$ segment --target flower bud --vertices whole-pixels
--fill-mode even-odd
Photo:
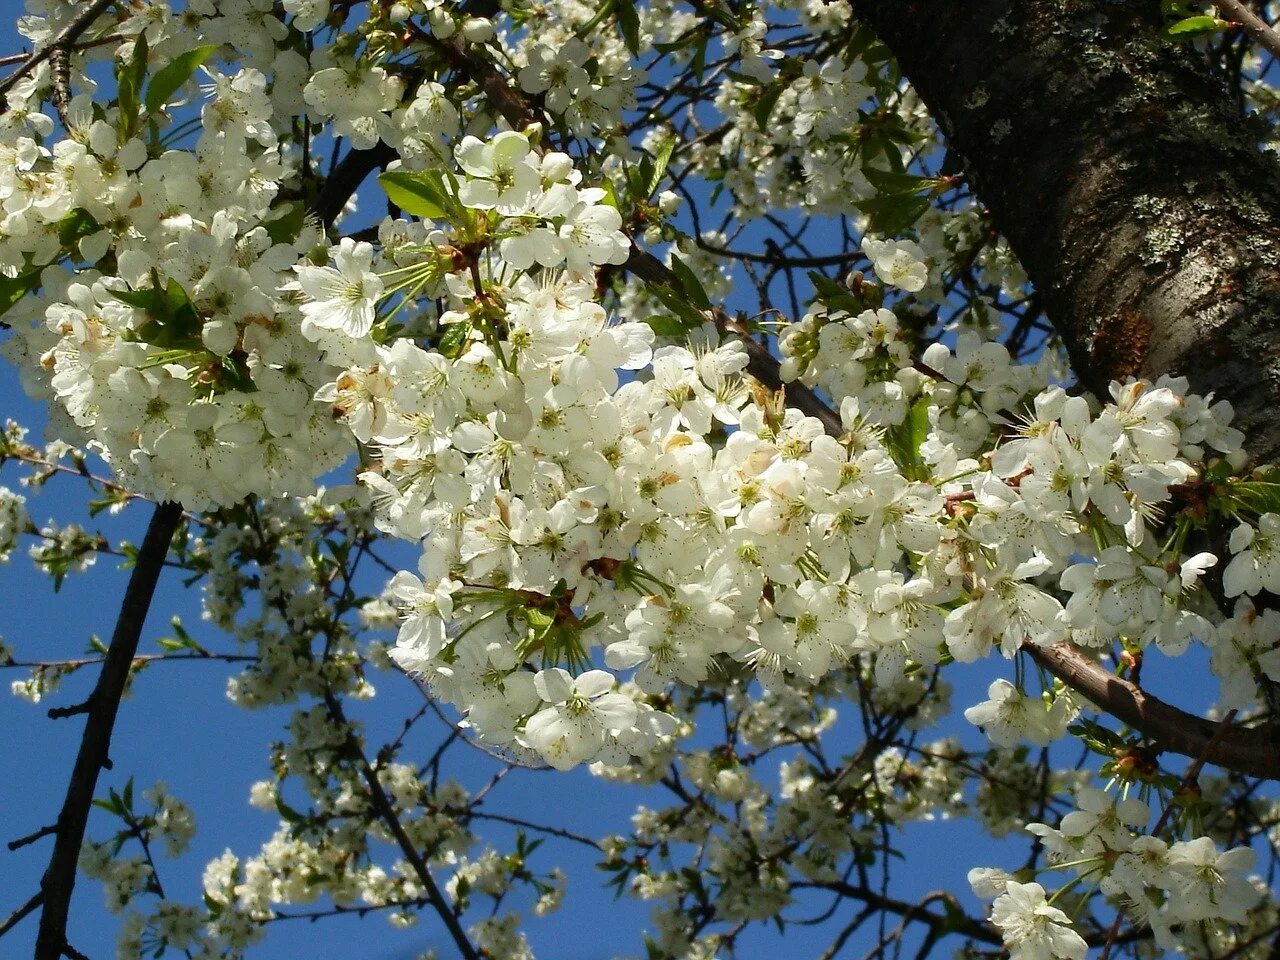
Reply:
[[[468,19],[462,27],[463,38],[469,43],[483,43],[492,39],[496,32],[492,21],[486,18],[477,17]]]

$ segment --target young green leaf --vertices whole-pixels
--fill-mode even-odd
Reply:
[[[172,96],[191,78],[197,68],[212,56],[219,46],[215,43],[196,47],[179,54],[153,77],[147,87],[145,98],[145,105],[149,113],[155,113],[167,104]]]
[[[665,177],[675,146],[675,138],[665,138],[653,159],[653,164],[647,181],[645,197],[648,198],[653,196]]]
[[[786,88],[786,84],[780,81],[775,81],[766,88],[752,110],[752,114],[760,130],[766,130],[771,115],[779,99]]]
[[[671,267],[677,278],[686,297],[697,307],[702,310],[710,310],[712,306],[710,299],[697,276],[679,257],[673,254],[671,258]]]
[[[639,33],[640,25],[635,0],[613,0],[614,10],[626,47],[633,56],[639,55]]]
[[[32,269],[20,274],[16,277],[11,278],[0,275],[0,315],[4,314],[26,294],[38,288],[40,284],[40,271]]]
[[[116,65],[117,98],[121,122],[120,138],[122,142],[132,136],[138,122],[142,89],[146,73],[148,50],[145,34],[139,34],[135,42],[132,55],[128,62],[118,61]]]
[[[1223,31],[1230,28],[1233,24],[1209,15],[1199,15],[1185,18],[1174,23],[1166,28],[1165,33],[1169,38],[1177,40],[1186,40]]]
[[[454,200],[445,188],[441,174],[433,172],[412,173],[400,171],[382,173],[378,179],[390,201],[406,213],[424,219],[435,220],[448,219],[448,212],[454,207]]]

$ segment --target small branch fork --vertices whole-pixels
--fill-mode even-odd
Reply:
[[[0,96],[4,95],[22,79],[43,62],[58,54],[65,58],[66,50],[117,0],[96,0],[84,12],[65,27],[63,31],[41,50],[32,54],[16,69],[0,83]],[[0,101],[0,115],[8,110],[7,102]],[[58,104],[61,113],[62,104]]]
[[[464,929],[454,908],[447,900],[431,874],[429,865],[405,830],[391,801],[378,778],[377,773],[362,750],[337,698],[327,687],[324,692],[324,699],[332,719],[346,731],[346,749],[349,757],[355,764],[368,789],[369,800],[409,863],[425,892],[425,898],[442,921],[464,960],[480,960],[480,954]]]

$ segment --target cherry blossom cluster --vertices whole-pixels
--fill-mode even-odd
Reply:
[[[1171,842],[1143,832],[1151,816],[1147,803],[1134,796],[1121,800],[1095,788],[1081,788],[1076,795],[1077,809],[1063,816],[1057,828],[1031,822],[1026,828],[1039,837],[1049,855],[1048,869],[1070,870],[1080,879],[1101,875],[1100,888],[1152,928],[1158,946],[1171,951],[1181,949],[1174,927],[1200,927],[1213,920],[1245,925],[1249,912],[1262,900],[1262,889],[1246,875],[1255,863],[1255,853],[1246,846],[1220,851],[1209,836]],[[1084,960],[1088,944],[1072,929],[1069,916],[1052,902],[1039,882],[1023,882],[1002,870],[977,867],[969,876],[974,893],[993,901],[992,920],[1000,930],[1013,958],[1046,956]]]
[[[816,746],[848,702],[900,731],[922,732],[950,710],[945,666],[1069,642],[1100,658],[1114,648],[1131,679],[1149,647],[1172,657],[1203,646],[1226,708],[1256,712],[1280,677],[1280,611],[1280,487],[1271,473],[1248,474],[1230,405],[1190,393],[1185,379],[1128,380],[1093,398],[1072,385],[1054,348],[1025,364],[1001,342],[993,304],[1026,280],[976,205],[930,206],[960,179],[911,166],[936,135],[925,111],[844,2],[507,4],[485,18],[441,0],[339,6],[320,0],[212,2],[120,4],[101,18],[100,42],[39,65],[9,92],[0,123],[0,282],[9,356],[31,393],[55,402],[51,431],[100,456],[115,473],[106,510],[140,496],[207,512],[183,562],[203,580],[205,620],[235,637],[246,660],[225,691],[238,707],[295,706],[252,802],[281,822],[259,851],[209,863],[200,908],[168,902],[126,916],[121,955],[172,947],[196,956],[241,956],[287,903],[383,910],[406,926],[426,896],[423,875],[370,853],[380,814],[351,755],[361,727],[335,713],[333,697],[373,698],[372,667],[406,671],[464,719],[449,733],[514,765],[589,766],[601,778],[674,789],[683,806],[636,811],[632,835],[600,844],[620,887],[656,905],[654,944],[671,956],[711,958],[722,945],[691,918],[692,901],[726,924],[779,919],[803,886],[836,890],[888,826],[969,815],[996,837],[1027,828],[1073,881],[1051,894],[1040,871],[975,870],[971,881],[1012,957],[1085,957],[1063,890],[1088,882],[1152,930],[1158,947],[1185,950],[1195,930],[1234,950],[1266,911],[1249,850],[1211,829],[1146,834],[1156,776],[1125,800],[1029,756],[1079,730],[1096,737],[1091,705],[1062,682],[997,679],[963,714],[989,741],[979,772],[957,741],[884,737],[875,750],[828,764]],[[516,915],[499,910],[509,890],[528,886],[541,914],[560,905],[563,875],[531,872],[523,839],[514,854],[480,843],[462,816],[478,798],[435,772],[380,758],[375,776],[459,912],[483,895],[496,905],[469,933],[489,956],[532,956]],[[781,211],[838,217],[858,250],[788,318],[727,314],[742,281],[723,267],[747,224]],[[78,524],[32,525],[23,496],[0,486],[0,562],[29,534],[33,561],[56,579],[89,565],[106,545]],[[116,838],[86,848],[83,869],[103,881],[112,911],[156,893],[156,863]],[[420,550],[418,570],[394,573],[382,597],[356,603],[346,558],[370,549],[376,530]],[[142,815],[118,797],[125,841],[156,837],[178,852],[192,833],[190,812],[159,785]],[[316,152],[332,139],[350,156],[380,154],[378,185],[327,209]],[[21,30],[40,49],[76,15],[71,6],[32,0]],[[687,234],[676,226],[693,189],[724,196],[725,220]],[[962,262],[982,283],[964,315],[933,330]],[[721,750],[688,743],[710,702],[734,718]],[[1017,785],[1039,778],[1073,805],[1054,826]],[[52,691],[65,672],[39,666],[13,689],[34,702]],[[398,631],[395,646],[357,644],[343,617]],[[63,443],[36,470],[83,469],[84,456]],[[357,459],[358,487],[320,491],[326,477]],[[682,135],[667,104],[701,96]],[[308,809],[291,808],[283,783],[294,777]],[[697,850],[698,871],[674,863],[680,846]],[[172,650],[200,650],[176,622]],[[1224,544],[1206,537],[1209,521],[1228,524]],[[108,96],[96,76],[110,62],[116,78]],[[697,79],[662,92],[672,69]]]

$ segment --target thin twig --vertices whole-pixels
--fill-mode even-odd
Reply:
[[[49,824],[29,834],[9,842],[7,846],[10,851],[14,851],[39,840],[46,836],[56,833],[57,829],[56,824]]]
[[[18,924],[23,919],[37,908],[43,901],[43,892],[37,892],[24,904],[11,913],[9,917],[0,925],[0,936],[2,936]]]
[[[1280,56],[1280,34],[1275,29],[1240,0],[1213,0],[1215,8],[1241,26],[1243,30],[1274,55]]]
[[[463,928],[454,907],[447,901],[432,875],[425,859],[405,830],[375,771],[361,748],[337,698],[331,690],[325,689],[324,698],[332,720],[346,730],[346,746],[349,757],[356,765],[368,789],[370,802],[408,861],[422,886],[432,907],[444,924],[464,960],[479,960],[480,955]]]

